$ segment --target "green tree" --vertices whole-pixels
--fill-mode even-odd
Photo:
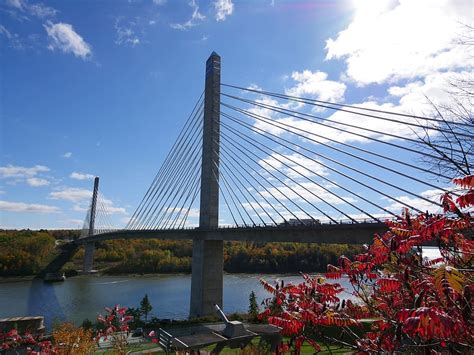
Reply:
[[[259,308],[254,291],[252,291],[249,296],[249,308],[248,312],[251,320],[254,321],[258,320]]]
[[[144,297],[141,301],[140,304],[140,310],[143,316],[144,314],[145,316],[145,321],[147,321],[147,318],[149,313],[152,309],[153,308],[149,301],[148,296],[146,293]]]

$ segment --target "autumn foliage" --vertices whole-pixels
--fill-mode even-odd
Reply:
[[[443,213],[435,215],[429,214],[413,215],[406,209],[396,221],[386,221],[390,229],[382,235],[375,235],[372,243],[365,251],[351,259],[341,255],[337,265],[329,265],[325,277],[336,281],[329,283],[322,278],[303,275],[304,282],[298,285],[284,284],[273,286],[262,280],[262,284],[273,296],[265,301],[266,307],[259,317],[282,328],[282,333],[292,339],[280,350],[294,350],[298,353],[304,341],[311,344],[317,352],[321,349],[321,345],[331,343],[340,344],[361,352],[467,353],[474,344],[474,318],[472,312],[474,288],[472,270],[474,250],[473,236],[474,175],[453,181],[459,187],[456,193],[445,193],[441,198]],[[441,257],[430,260],[422,257],[422,245],[438,246]],[[337,280],[347,276],[353,290],[344,290]],[[343,300],[344,291],[353,293],[357,301]],[[328,329],[337,329],[336,335]]]

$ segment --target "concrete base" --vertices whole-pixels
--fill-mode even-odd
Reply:
[[[84,252],[83,268],[82,272],[83,274],[87,274],[92,273],[93,261],[94,254],[95,248],[95,243],[93,242],[89,242],[84,245],[85,253]]]
[[[211,315],[216,315],[214,305],[216,304],[222,307],[223,301],[223,240],[212,241],[206,240],[193,240],[192,270],[191,292],[190,313],[190,317],[199,317]]]

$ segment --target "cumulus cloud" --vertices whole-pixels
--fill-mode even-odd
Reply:
[[[32,186],[33,187],[37,187],[46,186],[50,184],[50,183],[48,180],[39,178],[28,178],[26,181],[28,185]]]
[[[0,199],[0,210],[5,211],[11,212],[30,213],[57,213],[60,211],[58,207],[49,205],[37,204],[30,204],[21,202],[17,202],[1,201]]]
[[[73,29],[72,25],[65,23],[57,23],[55,24],[48,20],[44,27],[50,39],[50,43],[48,48],[52,50],[57,49],[62,51],[65,53],[71,53],[84,60],[89,59],[92,55],[92,50],[90,45],[84,41],[84,39]]]
[[[67,152],[63,154],[62,157],[68,159],[72,157],[72,152]]]
[[[183,23],[176,23],[170,24],[170,27],[174,29],[185,31],[199,24],[199,22],[204,20],[206,18],[203,14],[199,12],[199,7],[196,1],[197,0],[190,0],[189,5],[193,10],[191,18],[187,21]]]
[[[214,1],[213,5],[215,9],[215,17],[217,21],[223,21],[227,18],[225,17],[232,15],[232,14],[234,10],[234,5],[231,0],[217,0],[215,1]]]
[[[39,173],[43,172],[47,172],[50,170],[48,167],[40,165],[36,165],[32,167],[28,167],[16,166],[8,164],[10,165],[0,167],[0,178],[28,178],[33,177]]]
[[[70,178],[78,180],[90,180],[94,179],[95,176],[92,174],[82,173],[76,172],[74,172],[70,174]]]
[[[50,198],[54,199],[65,200],[73,202],[77,202],[86,200],[90,199],[92,195],[92,191],[86,189],[80,188],[79,188],[68,187],[58,191],[54,191],[49,194]]]
[[[435,6],[431,0],[414,1],[410,0],[361,0],[356,2],[357,7],[354,18],[347,28],[337,34],[335,39],[329,39],[326,44],[327,54],[326,59],[344,59],[347,65],[346,76],[360,85],[414,78],[431,74],[435,72],[473,66],[472,57],[467,48],[457,43],[456,39],[461,31],[460,23],[472,24],[472,4],[471,0],[451,1],[445,0],[437,1]]]
[[[318,71],[313,72],[309,70],[305,70],[301,72],[294,71],[290,77],[297,83],[294,86],[286,90],[286,95],[314,98],[320,100],[336,102],[343,100],[346,87],[344,83],[328,80],[328,74],[324,72]]]

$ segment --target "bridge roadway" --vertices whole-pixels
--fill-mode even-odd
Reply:
[[[342,244],[363,244],[371,242],[375,233],[383,233],[389,229],[384,223],[366,222],[361,223],[325,224],[298,226],[293,226],[289,225],[285,226],[265,227],[234,227],[205,230],[197,228],[193,229],[144,230],[120,230],[112,231],[81,238],[73,242],[77,244],[118,239],[156,239],[179,240],[213,240],[236,241],[273,242],[329,243]]]

